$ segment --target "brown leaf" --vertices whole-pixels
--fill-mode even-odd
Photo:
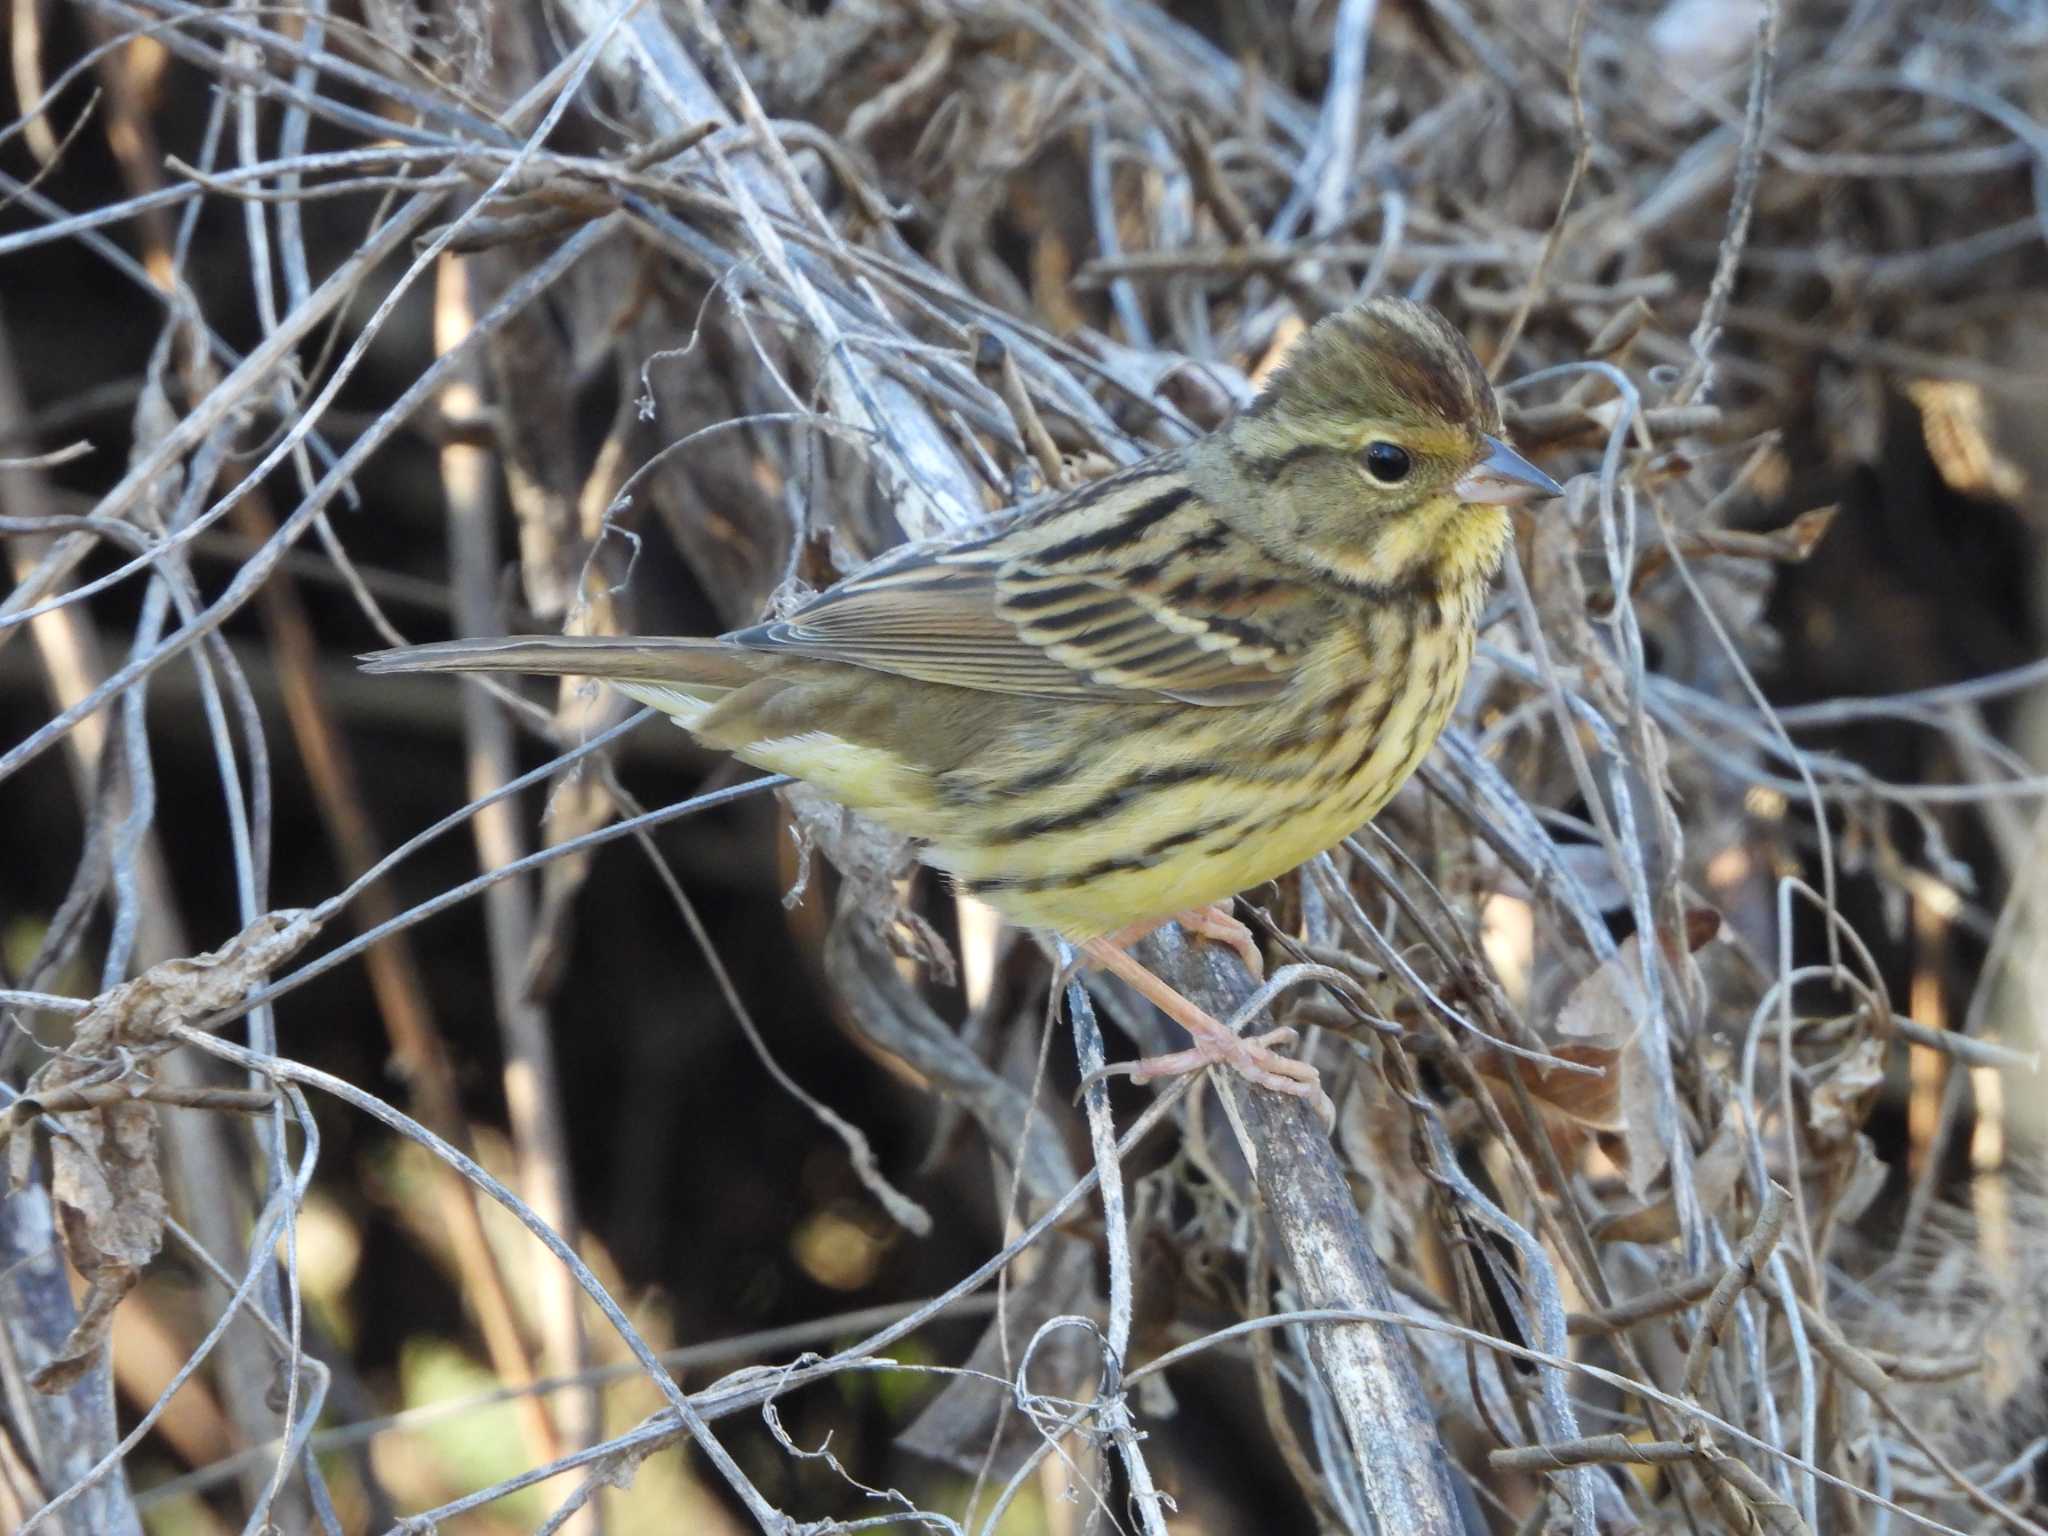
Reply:
[[[1712,1216],[1727,1207],[1743,1167],[1743,1139],[1734,1121],[1724,1122],[1710,1146],[1694,1160],[1690,1181],[1703,1211]],[[1657,1244],[1675,1240],[1680,1235],[1674,1198],[1668,1191],[1662,1198],[1599,1219],[1592,1224],[1591,1234],[1597,1241]]]
[[[54,1395],[68,1390],[92,1367],[111,1329],[115,1307],[140,1279],[140,1271],[128,1266],[107,1266],[93,1281],[76,1324],[57,1353],[30,1375],[30,1385],[38,1392]]]
[[[1607,1129],[1618,1131],[1623,1141],[1626,1174],[1630,1192],[1640,1201],[1667,1167],[1668,1155],[1654,1128],[1654,1075],[1639,1020],[1645,994],[1641,982],[1641,949],[1636,935],[1621,943],[1615,956],[1577,984],[1561,1006],[1554,1028],[1559,1037],[1607,1050],[1612,1065],[1606,1081],[1613,1098]]]
[[[1496,1050],[1487,1050],[1474,1057],[1474,1067],[1482,1074],[1504,1083],[1518,1077],[1543,1111],[1567,1122],[1609,1134],[1619,1134],[1625,1129],[1618,1063],[1622,1053],[1614,1046],[1587,1041],[1568,1041],[1546,1048],[1559,1061],[1596,1069],[1598,1073],[1577,1072]],[[1504,1100],[1503,1109],[1513,1107]]]
[[[33,1386],[46,1394],[65,1391],[89,1369],[105,1342],[115,1306],[136,1284],[143,1268],[158,1251],[167,1210],[157,1163],[155,1108],[145,1100],[133,1099],[50,1116],[51,1192],[65,1255],[90,1285],[79,1318],[60,1350],[30,1378]],[[10,1150],[14,1183],[26,1182],[33,1143],[27,1134],[15,1135]],[[60,1057],[43,1072],[73,1064]]]
[[[1891,1169],[1878,1155],[1871,1137],[1859,1132],[1854,1137],[1849,1155],[1844,1159],[1847,1165],[1840,1173],[1838,1190],[1833,1203],[1833,1219],[1840,1224],[1853,1223],[1861,1217],[1884,1190]]]
[[[1637,1012],[1642,999],[1641,968],[1637,938],[1632,935],[1619,946],[1616,955],[1576,984],[1558,1011],[1553,1032],[1560,1038],[1600,1043],[1616,1049],[1637,1030]]]
[[[140,1096],[44,1114],[50,1150],[50,1191],[66,1256],[91,1287],[78,1321],[62,1350],[34,1378],[39,1391],[62,1392],[88,1368],[103,1345],[116,1307],[160,1249],[167,1211],[158,1161],[156,1108]],[[166,961],[101,995],[77,1023],[72,1045],[35,1073],[23,1103],[102,1075],[124,1052],[162,1040],[168,1023],[200,1020],[237,1002],[316,933],[320,924],[307,912],[268,913],[216,952]],[[32,1139],[19,1133],[10,1139],[10,1173],[17,1186],[31,1177]],[[152,1080],[146,1063],[129,1066],[127,1078],[139,1090]]]
[[[1597,1218],[1589,1226],[1591,1238],[1599,1242],[1628,1242],[1653,1245],[1674,1241],[1679,1234],[1674,1202],[1667,1198]]]
[[[141,1267],[153,1258],[160,1245],[166,1207],[158,1168],[155,1109],[145,1100],[130,1101],[53,1117],[63,1133],[51,1134],[51,1194],[62,1214],[66,1248],[74,1266],[90,1279],[107,1266]]]
[[[166,961],[101,995],[77,1023],[67,1057],[97,1057],[119,1044],[132,1047],[161,1040],[167,1022],[189,1023],[232,1006],[319,932],[322,920],[309,910],[287,910],[265,914],[216,951]],[[60,1062],[52,1062],[37,1078],[38,1084]]]
[[[1886,1042],[1868,1034],[1851,1047],[1831,1073],[1813,1089],[1807,1124],[1817,1144],[1836,1146],[1846,1144],[1864,1124],[1885,1077]]]
[[[1647,1042],[1652,1037],[1648,1030],[1638,1030],[1622,1048],[1619,1070],[1620,1094],[1625,1122],[1626,1178],[1631,1193],[1640,1200],[1669,1166],[1669,1151],[1655,1126],[1656,1080]]]
[[[1557,1060],[1597,1069],[1597,1074],[1573,1071],[1493,1049],[1476,1054],[1472,1064],[1482,1076],[1502,1084],[1520,1080],[1536,1112],[1538,1125],[1532,1127],[1524,1116],[1519,1095],[1497,1090],[1491,1094],[1512,1138],[1519,1144],[1532,1148],[1536,1134],[1548,1137],[1559,1164],[1568,1169],[1578,1165],[1590,1139],[1598,1138],[1610,1154],[1618,1153],[1618,1138],[1624,1126],[1619,1088],[1618,1051],[1613,1047],[1589,1043],[1567,1042],[1546,1048]],[[1550,1184],[1539,1161],[1536,1170],[1547,1190]]]
[[[1708,905],[1696,903],[1688,906],[1684,913],[1683,920],[1686,950],[1695,954],[1720,935],[1724,920],[1718,910]]]

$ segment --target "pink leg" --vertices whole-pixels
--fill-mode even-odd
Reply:
[[[1085,942],[1081,952],[1096,965],[1115,974],[1189,1031],[1194,1041],[1189,1049],[1109,1068],[1113,1071],[1128,1071],[1136,1082],[1197,1071],[1212,1065],[1225,1065],[1253,1084],[1306,1099],[1327,1128],[1335,1124],[1335,1107],[1322,1089],[1318,1072],[1310,1064],[1278,1054],[1271,1047],[1293,1041],[1296,1032],[1283,1027],[1255,1037],[1238,1036],[1105,937]]]
[[[1130,925],[1108,936],[1106,941],[1120,949],[1128,948],[1169,922],[1178,922],[1191,936],[1225,944],[1236,952],[1256,979],[1264,979],[1263,958],[1250,928],[1231,914],[1228,901],[1185,910],[1173,916]]]

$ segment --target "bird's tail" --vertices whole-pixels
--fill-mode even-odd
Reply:
[[[681,637],[555,635],[458,640],[389,649],[365,654],[357,658],[366,672],[512,672],[593,677],[611,684],[623,693],[693,724],[709,705],[762,676],[764,658],[719,640]]]
[[[753,654],[717,639],[642,636],[556,635],[454,640],[370,652],[358,657],[364,671],[375,673],[418,672],[519,672],[544,675],[579,675],[608,680],[657,682],[727,689],[743,686],[762,674]]]

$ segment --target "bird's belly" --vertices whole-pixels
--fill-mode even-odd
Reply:
[[[1080,883],[1038,891],[995,890],[984,897],[1012,920],[1053,930],[1077,941],[1227,898],[1281,876],[1344,839],[1371,813],[1338,815],[1319,805],[1304,805],[1277,823],[1153,864],[1101,872]],[[1191,815],[1212,820],[1222,808],[1216,796],[1191,809]],[[1269,797],[1261,805],[1271,810]]]

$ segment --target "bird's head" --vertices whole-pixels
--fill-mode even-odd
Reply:
[[[1492,577],[1510,533],[1504,504],[1560,495],[1561,487],[1503,442],[1499,406],[1489,381],[1463,336],[1436,310],[1404,299],[1374,298],[1319,321],[1298,341],[1255,401],[1206,447],[1200,473],[1228,484],[1231,494],[1216,498],[1248,520],[1243,529],[1278,554],[1296,557],[1359,588],[1385,592],[1449,587]]]

